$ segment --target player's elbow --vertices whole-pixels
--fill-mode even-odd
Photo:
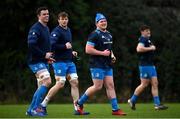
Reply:
[[[85,51],[86,54],[90,54],[91,52],[91,48],[88,46],[86,46]]]
[[[87,54],[91,54],[90,53],[89,49],[85,49],[85,53]]]
[[[138,52],[143,52],[143,48],[139,47],[137,47],[136,50]]]
[[[137,47],[136,50],[138,52],[142,51],[140,49],[140,48]]]

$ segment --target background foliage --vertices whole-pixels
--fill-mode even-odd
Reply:
[[[114,66],[114,78],[116,90],[120,102],[126,102],[127,100],[133,92],[135,87],[139,84],[139,77],[137,56],[136,51],[137,40],[140,35],[138,29],[140,25],[145,24],[151,26],[152,34],[152,40],[157,48],[156,64],[158,73],[160,96],[162,101],[175,102],[180,101],[180,81],[179,79],[180,75],[179,70],[180,72],[180,32],[179,28],[180,24],[180,0],[122,0],[93,0],[89,1],[85,0],[40,0],[36,1],[32,0],[5,0],[0,3],[0,49],[1,53],[0,58],[0,103],[24,103],[30,100],[36,88],[36,81],[34,76],[26,64],[27,44],[27,36],[30,26],[37,21],[35,11],[40,6],[47,6],[50,10],[50,21],[48,25],[51,31],[57,24],[57,13],[60,11],[65,11],[69,13],[70,17],[70,22],[69,26],[72,30],[73,36],[73,44],[74,50],[77,50],[82,60],[76,62],[78,71],[80,86],[80,92],[81,94],[92,84],[89,73],[88,66],[88,57],[84,52],[87,37],[95,28],[94,21],[94,17],[97,12],[102,12],[108,18],[108,29],[113,35],[114,44],[113,46],[117,61]],[[59,92],[53,101],[56,102],[71,102],[69,84],[67,83],[65,88]],[[94,96],[91,101],[103,102],[107,101],[105,94],[105,91],[101,91]],[[140,101],[148,101],[152,99],[150,92],[150,86],[140,97]],[[52,74],[53,79],[54,81],[53,72]]]

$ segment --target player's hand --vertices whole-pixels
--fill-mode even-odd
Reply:
[[[112,57],[111,58],[111,62],[114,63],[116,62],[116,57],[114,56]]]
[[[48,59],[52,57],[53,55],[53,53],[51,52],[47,52],[45,56],[45,59]]]
[[[72,47],[71,43],[69,42],[68,42],[65,44],[67,49],[71,49]]]
[[[45,58],[46,59],[47,59],[49,64],[53,64],[51,63],[55,62],[55,59],[51,57],[53,57],[53,53],[51,52],[47,52]]]
[[[48,59],[48,64],[51,64],[55,62],[55,59],[51,58]]]
[[[107,49],[103,51],[102,50],[102,55],[105,56],[109,56],[111,52]]]
[[[77,52],[76,51],[72,51],[72,53],[75,59],[77,60],[81,60],[81,58],[79,57]]]
[[[152,50],[156,50],[156,47],[153,45],[150,46]]]
[[[76,57],[78,56],[78,53],[76,51],[72,51],[73,56]]]

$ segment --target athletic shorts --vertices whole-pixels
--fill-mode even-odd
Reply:
[[[99,68],[90,68],[91,75],[92,79],[97,79],[102,80],[107,76],[113,76],[113,72],[112,68],[105,69]]]
[[[153,77],[157,77],[157,74],[155,66],[139,66],[140,76],[140,78],[151,79]]]
[[[72,62],[56,62],[52,64],[54,71],[55,75],[58,76],[66,76],[68,74],[72,74],[73,73],[77,74],[77,72],[75,64]]]
[[[29,66],[33,73],[37,73],[39,71],[43,69],[47,69],[49,72],[49,67],[48,63],[45,63],[41,62],[39,63],[33,64],[29,64]]]

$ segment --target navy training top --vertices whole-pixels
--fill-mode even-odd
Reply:
[[[27,61],[28,59],[28,64],[32,64],[40,62],[47,62],[47,60],[45,58],[46,52],[50,52],[50,41],[49,37],[50,35],[49,28],[47,26],[43,26],[40,22],[36,22],[30,29],[28,35],[28,57]]]
[[[139,59],[139,65],[142,66],[150,66],[154,65],[153,60],[154,55],[154,51],[148,51],[146,52],[142,52],[138,53]],[[143,44],[145,48],[146,47],[151,47],[149,46],[153,44],[152,43],[150,39],[148,38],[146,38],[142,36],[139,38],[139,43]]]
[[[97,29],[91,33],[88,38],[87,45],[95,46],[94,47],[95,49],[101,51],[103,51],[107,49],[111,51],[112,49],[112,43],[113,43],[111,34],[108,31],[104,32],[101,31]],[[112,68],[111,61],[111,55],[109,56],[94,55],[90,55],[90,60],[89,62],[90,68]]]
[[[56,28],[55,27],[51,33],[50,38],[52,50],[54,53],[54,59],[57,61],[69,62],[69,61],[71,62],[73,57],[72,53],[72,49],[67,49],[65,44],[68,42],[72,43],[72,36],[70,28],[65,29],[58,25]]]

